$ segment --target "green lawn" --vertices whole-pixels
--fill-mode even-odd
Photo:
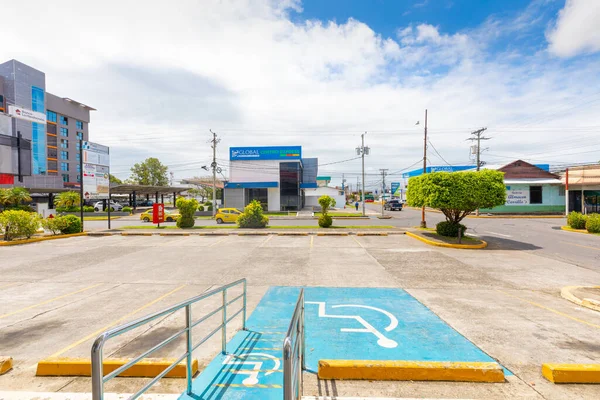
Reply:
[[[362,217],[362,213],[358,212],[329,212],[328,214],[333,217]],[[315,212],[314,215],[315,217],[321,216],[322,212]]]
[[[299,225],[295,226],[279,226],[269,226],[265,229],[395,229],[395,226],[377,225],[353,226],[352,225],[346,226],[332,226],[329,228],[321,228],[318,226],[303,226]],[[141,225],[136,226],[126,226],[119,228],[120,230],[137,229],[181,229],[174,226],[162,226],[159,228],[153,225]],[[195,226],[189,229],[241,229],[236,225],[232,224],[232,225],[204,226]]]

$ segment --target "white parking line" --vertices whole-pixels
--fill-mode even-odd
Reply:
[[[509,238],[513,236],[505,234],[494,232],[488,231],[484,231],[484,233],[487,233],[500,236],[505,237],[509,237]]]

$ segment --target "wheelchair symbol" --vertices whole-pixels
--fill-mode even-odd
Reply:
[[[250,354],[230,355],[232,354],[226,356],[222,364],[225,365],[234,365],[251,366],[253,369],[243,369],[231,371],[232,373],[242,375],[248,375],[248,378],[244,379],[242,383],[245,385],[254,385],[259,383],[258,375],[263,365],[263,361],[248,361],[246,357],[254,357],[266,359],[270,359],[274,365],[272,369],[265,371],[265,377],[279,370],[281,364],[279,359],[272,355],[264,353],[248,353]]]
[[[380,346],[386,348],[394,348],[398,346],[397,342],[387,337],[359,315],[344,315],[326,314],[326,302],[318,302],[306,301],[305,304],[314,304],[318,305],[318,317],[323,318],[352,319],[360,323],[365,328],[341,328],[339,332],[353,332],[370,333],[378,338],[377,343]],[[387,311],[374,307],[363,305],[357,305],[349,304],[347,305],[335,305],[330,308],[360,308],[372,310],[379,312],[385,315],[389,318],[390,322],[388,326],[383,329],[387,332],[390,332],[398,326],[398,321],[396,317]]]

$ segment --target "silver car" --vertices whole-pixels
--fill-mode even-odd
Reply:
[[[115,210],[113,211],[122,211],[123,206],[116,202],[112,201],[110,203],[111,208]],[[105,211],[105,209],[103,207],[103,202],[101,201],[94,203],[94,210],[97,211]]]

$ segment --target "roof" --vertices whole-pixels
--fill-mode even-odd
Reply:
[[[176,193],[180,193],[191,189],[191,187],[169,186],[160,186],[142,185],[120,184],[111,184],[110,190],[112,195],[117,194],[132,194],[135,190],[136,195],[147,194],[153,194],[160,193],[158,194],[170,193],[168,194]]]
[[[569,178],[568,185],[600,185],[600,164],[592,164],[592,165],[573,167],[568,168],[568,174]],[[564,183],[566,183],[566,172],[561,173],[561,178]]]
[[[515,184],[527,184],[531,185],[542,184],[562,184],[562,181],[560,179],[544,178],[526,178],[522,179],[504,179],[504,184],[506,185]]]
[[[183,179],[182,178],[181,183],[190,185],[188,184],[199,186],[207,186],[212,188],[213,184],[212,178],[190,178],[188,179]],[[218,179],[216,181],[216,187],[221,190],[224,186],[224,182]]]
[[[558,180],[559,176],[522,160],[516,160],[498,169],[499,172],[504,172],[504,178],[505,182],[512,179],[551,179]]]

